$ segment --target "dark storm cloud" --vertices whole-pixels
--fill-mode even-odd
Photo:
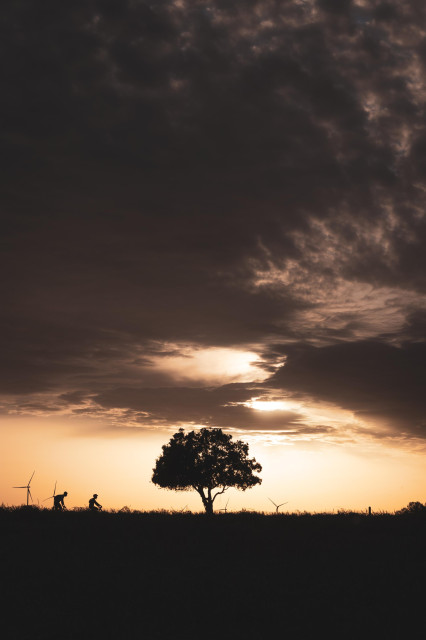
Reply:
[[[162,424],[171,424],[176,426],[180,424],[193,424],[235,429],[280,431],[294,433],[299,436],[305,434],[325,434],[333,432],[332,428],[322,425],[314,429],[304,423],[304,417],[296,411],[258,412],[242,404],[264,392],[264,388],[251,385],[232,384],[214,388],[196,388],[178,387],[156,388],[131,388],[119,387],[93,397],[93,401],[104,409],[129,409],[139,414],[140,425]]]
[[[277,375],[281,385],[333,399],[332,383],[318,392],[299,376],[291,377],[294,355],[287,344],[297,342],[309,353],[313,343],[357,350],[366,357],[365,337],[382,343],[383,349],[411,349],[410,341],[424,341],[425,284],[424,219],[426,148],[424,124],[425,8],[422,2],[373,1],[363,8],[350,0],[213,2],[157,1],[30,2],[6,0],[1,11],[2,98],[0,112],[2,127],[1,332],[0,391],[9,395],[55,393],[72,405],[84,393],[106,405],[134,408],[136,389],[173,387],[172,377],[150,366],[153,344],[162,358],[171,344],[183,344],[255,348],[265,353],[264,365],[271,373],[287,354],[290,366]],[[210,404],[209,396],[197,391],[192,415],[221,424],[253,425],[253,414],[246,406]],[[393,396],[394,386],[387,376],[377,392],[385,416],[386,392]],[[184,410],[168,393],[169,410],[190,419],[190,400]],[[377,376],[388,367],[387,351],[376,352]],[[417,394],[411,398],[413,419],[420,420],[421,404]],[[276,428],[273,417],[256,417],[260,428]],[[334,401],[352,405],[337,385]],[[400,366],[410,368],[412,360],[402,358]]]
[[[426,426],[426,401],[424,391],[424,384],[426,377],[426,347],[424,343],[413,343],[397,347],[373,341],[365,341],[331,345],[327,347],[294,346],[286,350],[288,357],[285,365],[270,378],[268,383],[275,388],[281,387],[288,392],[306,394],[312,398],[333,402],[354,412],[358,417],[377,420],[405,433],[424,437]]]

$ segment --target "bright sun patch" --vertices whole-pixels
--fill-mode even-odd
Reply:
[[[335,430],[333,438],[339,429],[343,435],[350,429],[361,427],[362,423],[352,412],[329,403],[319,402],[312,399],[304,399],[297,400],[293,399],[272,397],[269,399],[265,396],[252,397],[248,402],[240,403],[249,408],[263,413],[268,412],[287,412],[295,415],[294,424],[298,423],[314,430],[308,437],[302,430],[298,436],[295,432],[291,437],[291,441],[316,439],[315,429],[319,429],[318,433],[324,440],[324,428],[329,428]],[[287,440],[289,436],[284,436],[284,444],[288,444]]]
[[[258,355],[251,351],[241,350],[230,348],[198,348],[191,346],[180,346],[172,345],[177,354],[151,357],[151,362],[157,370],[167,373],[177,380],[195,380],[225,383],[230,382],[241,382],[262,381],[269,375],[259,367],[261,361]]]
[[[293,402],[285,400],[262,400],[255,398],[245,403],[244,402],[245,406],[249,407],[258,411],[293,411],[302,409],[300,403]]]

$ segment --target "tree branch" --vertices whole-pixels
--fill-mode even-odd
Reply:
[[[206,497],[204,493],[203,487],[202,486],[198,486],[192,485],[194,489],[198,492],[203,501],[207,498]]]
[[[219,495],[223,494],[229,487],[223,487],[221,491],[219,491],[213,496],[212,501],[213,503],[215,499],[218,495]]]

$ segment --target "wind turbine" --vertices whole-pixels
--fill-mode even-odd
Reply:
[[[276,509],[276,513],[278,514],[279,507],[283,506],[283,505],[288,503],[288,501],[280,504],[278,505],[269,498],[268,498],[275,507]]]
[[[35,471],[34,469],[33,473],[30,478],[27,485],[21,486],[16,486],[12,488],[26,488],[27,490],[27,507],[29,503],[29,498],[31,498],[32,503],[33,501],[30,489],[30,484],[33,477],[35,473]]]
[[[43,500],[43,502],[52,498],[55,498],[56,492],[57,481],[55,481],[55,483],[53,495]]]
[[[219,509],[219,511],[223,511],[223,512],[227,513],[227,508],[229,501],[229,497],[224,508]]]

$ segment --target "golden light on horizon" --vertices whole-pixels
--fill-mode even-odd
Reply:
[[[203,509],[196,492],[175,492],[157,488],[151,483],[152,467],[171,434],[165,431],[103,430],[103,421],[96,425],[86,419],[18,417],[3,419],[3,446],[0,458],[0,501],[11,506],[25,503],[25,491],[11,488],[15,485],[25,484],[35,468],[31,489],[35,504],[50,506],[44,499],[51,495],[56,479],[58,491],[68,490],[67,508],[86,506],[89,497],[96,491],[105,509],[118,509],[126,505],[133,509],[182,509],[186,504],[189,510],[199,511]],[[250,452],[262,465],[262,485],[245,492],[229,489],[225,498],[231,497],[230,509],[270,510],[269,496],[278,501],[289,499],[289,511],[331,511],[337,505],[342,508],[362,509],[372,504],[375,510],[403,508],[410,500],[423,499],[419,487],[424,486],[426,475],[423,454],[393,449],[381,442],[326,442],[322,436],[315,441],[309,434],[297,440],[297,428],[294,433],[282,434],[238,433],[234,436],[250,443]]]
[[[345,430],[348,425],[355,427],[361,426],[361,422],[352,411],[347,410],[330,403],[316,401],[313,399],[300,399],[278,398],[275,396],[269,400],[266,395],[261,397],[253,397],[249,401],[242,403],[245,406],[261,413],[273,413],[294,414],[293,423],[302,424],[311,427],[315,427],[319,425],[327,425],[332,428],[337,428],[341,427]],[[315,439],[316,435],[311,435],[312,439]],[[287,435],[285,438],[287,443]],[[295,438],[298,438],[295,433]]]

